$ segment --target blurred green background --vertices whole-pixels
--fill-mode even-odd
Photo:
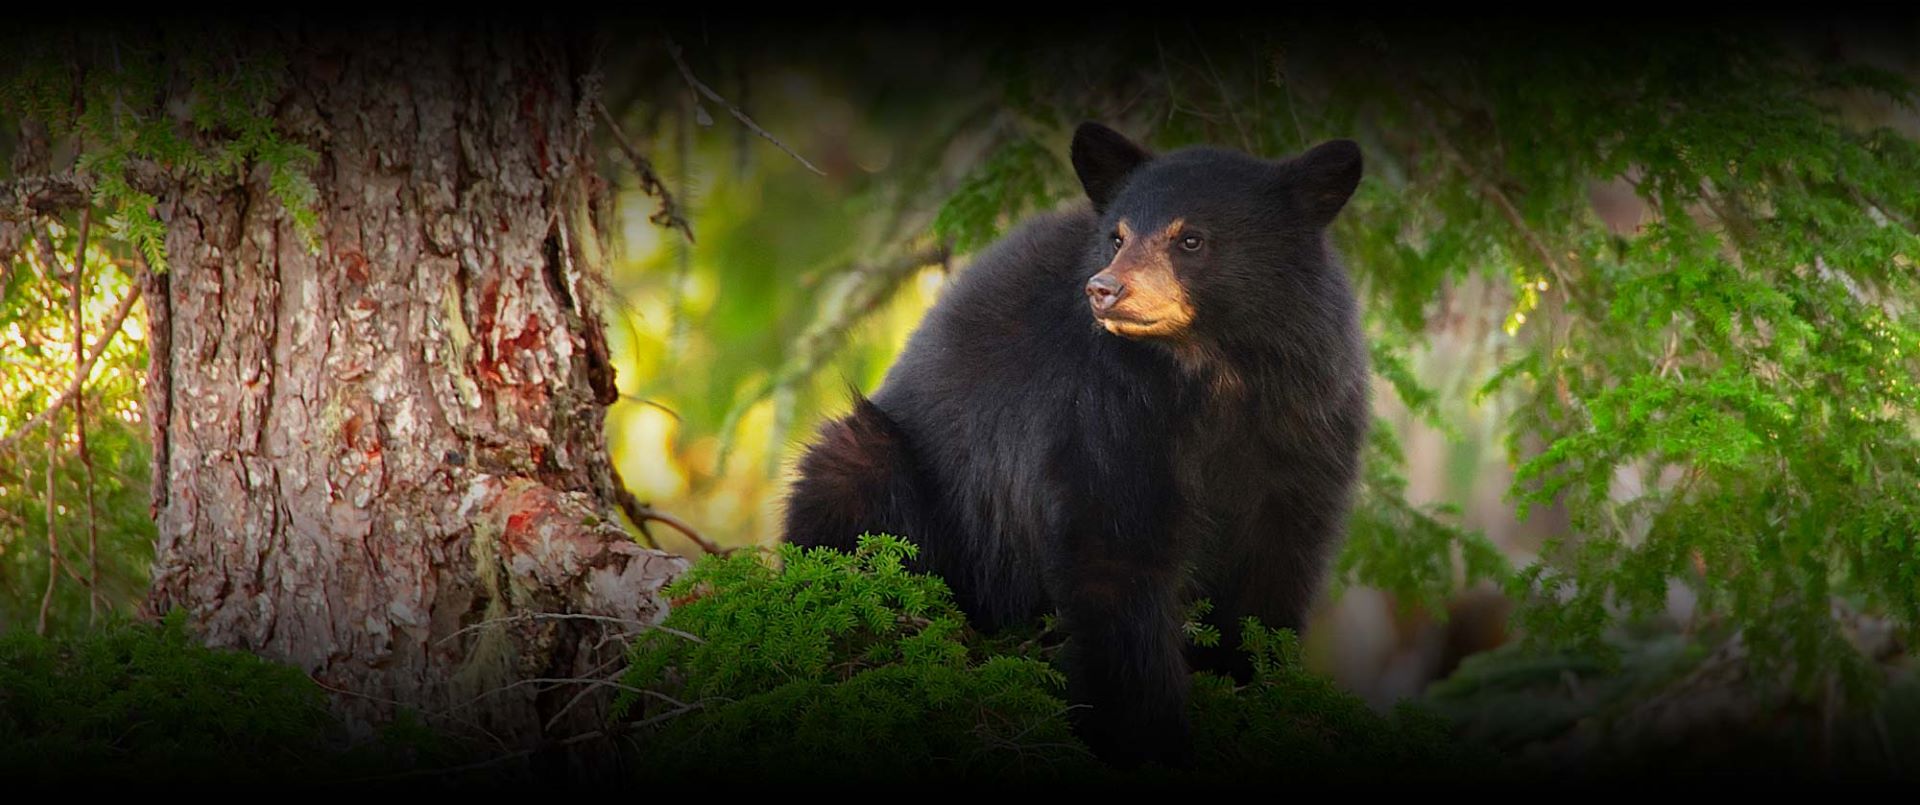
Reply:
[[[1335,136],[1360,141],[1369,176],[1333,233],[1357,282],[1375,352],[1377,432],[1339,581],[1308,637],[1311,661],[1379,704],[1419,693],[1470,654],[1509,641],[1509,623],[1554,646],[1600,647],[1637,622],[1711,642],[1741,633],[1800,671],[1858,667],[1834,624],[1860,614],[1911,638],[1920,619],[1920,396],[1914,392],[1920,159],[1914,27],[1785,30],[1708,25],[1645,30],[1623,21],[1571,31],[1500,25],[1186,25],[1111,31],[932,24],[747,31],[686,22],[612,27],[597,33],[605,105],[689,224],[694,241],[658,224],[663,194],[647,192],[610,130],[596,132],[598,168],[617,194],[607,322],[622,397],[607,417],[612,457],[636,495],[726,546],[771,545],[793,460],[820,423],[878,385],[898,348],[967,257],[1021,217],[1080,198],[1065,153],[1080,120],[1104,121],[1159,148],[1212,143],[1279,158]],[[139,605],[151,552],[141,400],[143,311],[137,307],[87,388],[87,450],[75,443],[72,414],[0,449],[0,628],[74,629]],[[73,370],[65,277],[31,247],[0,278],[0,439],[46,408]],[[134,274],[130,245],[98,238],[83,307],[89,339],[97,337]],[[76,233],[69,224],[44,233],[55,252],[70,255]],[[664,547],[693,556],[699,548],[667,529],[653,529]],[[51,569],[49,531],[65,560]]]

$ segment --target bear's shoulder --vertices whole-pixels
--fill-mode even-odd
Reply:
[[[967,341],[983,347],[1001,340],[1021,341],[1069,322],[1090,324],[1082,289],[1089,271],[1085,264],[1097,221],[1086,205],[1032,216],[985,249],[956,274],[920,328],[930,339]]]
[[[959,417],[958,410],[988,398],[1003,400],[1028,394],[1057,395],[1057,385],[1078,374],[1090,355],[1100,350],[1093,318],[1087,308],[1083,286],[1092,269],[1086,264],[1098,221],[1085,204],[1029,217],[959,270],[914,333],[873,399],[911,421],[928,408],[938,408],[935,418]]]
[[[1070,281],[1080,273],[1097,221],[1089,206],[1083,203],[1068,208],[1035,215],[1019,224],[979,254],[957,280],[955,288],[978,284],[1038,286]]]

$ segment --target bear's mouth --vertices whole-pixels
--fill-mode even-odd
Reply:
[[[1098,324],[1110,334],[1128,339],[1166,338],[1176,336],[1180,328],[1160,318],[1109,315],[1096,317]]]
[[[1130,339],[1161,339],[1181,337],[1193,320],[1190,309],[1182,305],[1153,304],[1147,299],[1129,299],[1104,311],[1094,311],[1094,319],[1101,328],[1114,335]]]

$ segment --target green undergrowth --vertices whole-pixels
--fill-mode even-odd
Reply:
[[[1247,621],[1242,643],[1255,668],[1249,685],[1202,673],[1192,684],[1193,760],[1183,768],[1114,769],[1095,759],[1070,729],[1063,674],[1054,663],[1065,640],[1048,621],[987,636],[969,628],[942,580],[913,571],[914,546],[893,537],[869,536],[851,553],[783,547],[771,556],[744,554],[703,559],[666,591],[675,602],[666,620],[635,639],[606,734],[618,736],[622,782],[738,786],[857,782],[1194,787],[1324,784],[1390,785],[1557,779],[1662,779],[1738,772],[1791,781],[1884,776],[1912,764],[1912,747],[1920,744],[1920,684],[1896,662],[1873,708],[1860,711],[1836,693],[1829,709],[1797,703],[1788,686],[1761,684],[1729,649],[1729,634],[1622,628],[1607,655],[1573,646],[1543,653],[1520,643],[1474,656],[1420,699],[1383,714],[1304,665],[1295,635]],[[0,778],[12,784],[162,785],[315,783],[331,787],[470,787],[542,782],[560,771],[553,758],[475,742],[408,717],[368,735],[349,735],[318,686],[298,670],[244,653],[201,648],[177,612],[157,624],[120,623],[75,637],[47,639],[20,630],[0,637]],[[1193,628],[1196,643],[1219,639],[1211,630]]]
[[[323,749],[331,720],[322,691],[297,670],[239,652],[209,651],[189,641],[180,612],[155,627],[131,624],[108,627],[71,640],[49,640],[21,630],[0,637],[0,777],[11,781],[87,779],[97,782],[190,778],[202,774],[228,780],[274,775],[308,763]]]
[[[1196,676],[1191,700],[1196,759],[1190,768],[1117,771],[1096,761],[1070,730],[1063,675],[1051,662],[1047,633],[981,635],[968,628],[943,581],[910,570],[916,546],[888,536],[865,536],[854,554],[788,546],[777,551],[778,567],[753,554],[706,558],[668,589],[677,603],[663,625],[636,640],[617,714],[641,722],[645,774],[651,778],[729,782],[859,780],[1146,782],[1223,782],[1282,777],[1333,781],[1355,775],[1376,782],[1384,769],[1396,778],[1453,777],[1491,769],[1492,756],[1454,739],[1444,719],[1408,705],[1386,717],[1302,666],[1295,635],[1249,623],[1242,647],[1255,658],[1256,678],[1246,687],[1212,675]]]
[[[410,764],[435,762],[455,755],[436,734],[404,716],[372,735],[354,740],[329,708],[324,691],[299,670],[243,652],[204,648],[190,636],[183,611],[176,610],[156,624],[118,622],[77,636],[49,639],[22,629],[0,634],[0,777],[8,786],[77,785],[89,787],[239,785],[298,782],[339,783],[403,774]]]
[[[1131,784],[1240,782],[1277,776],[1326,781],[1392,769],[1396,778],[1442,777],[1492,768],[1490,755],[1457,742],[1439,716],[1408,707],[1385,717],[1301,666],[1295,636],[1249,623],[1244,641],[1258,671],[1250,686],[1203,674],[1193,680],[1194,763],[1190,768],[1119,771],[1101,764],[1071,732],[1062,674],[1052,663],[1061,643],[1048,623],[989,636],[969,628],[942,580],[910,570],[915,546],[891,537],[865,537],[855,553],[782,548],[776,564],[754,554],[705,558],[667,591],[677,602],[667,620],[635,641],[609,733],[632,737],[624,766],[658,782],[795,783],[851,780]],[[454,786],[523,782],[553,770],[520,763],[404,717],[373,736],[349,736],[321,688],[297,669],[244,653],[200,647],[177,611],[156,624],[118,623],[73,637],[45,638],[20,629],[0,637],[0,778],[22,785],[165,786],[280,784]]]

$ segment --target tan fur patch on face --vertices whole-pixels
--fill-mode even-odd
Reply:
[[[1169,246],[1184,226],[1184,219],[1176,219],[1154,237],[1136,238],[1128,221],[1120,221],[1117,228],[1123,240],[1120,250],[1101,273],[1121,283],[1127,289],[1118,303],[1102,314],[1096,314],[1102,326],[1113,334],[1130,338],[1175,338],[1184,333],[1193,321],[1195,311],[1173,267]]]

